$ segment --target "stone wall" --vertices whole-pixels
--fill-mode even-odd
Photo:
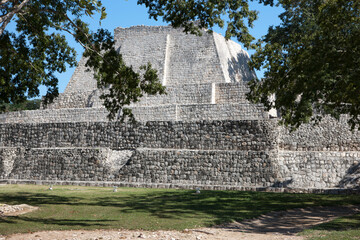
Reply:
[[[139,149],[119,173],[119,180],[127,182],[141,182],[187,184],[250,186],[270,186],[276,177],[276,164],[274,164],[274,151],[247,151],[211,150],[207,151],[203,150],[188,150],[182,149],[178,150],[160,149]]]
[[[43,148],[27,149],[17,148],[16,152],[20,153],[13,160],[13,165],[1,173],[2,178],[11,179],[52,180],[75,181],[118,181],[142,183],[204,184],[215,185],[254,186],[271,186],[276,178],[276,166],[273,162],[272,152],[251,151],[247,152],[243,151],[199,150],[148,149],[140,148],[132,151],[125,150],[132,153],[118,168],[114,166],[116,162],[108,159],[105,153],[112,150],[104,148]],[[3,163],[9,162],[8,155],[3,153],[9,150],[0,148],[0,158]]]
[[[360,151],[360,132],[356,129],[351,132],[347,123],[348,119],[346,116],[342,116],[339,121],[336,120],[330,117],[324,117],[320,123],[316,125],[310,124],[301,125],[298,130],[294,132],[289,132],[286,128],[281,128],[280,131],[279,147],[284,150],[299,151]]]
[[[99,97],[100,97],[100,91],[97,89],[89,91],[80,91],[68,93],[60,93],[59,95],[56,99],[55,98],[53,103],[49,104],[46,106],[41,106],[41,110],[48,109],[59,109],[80,108],[102,108],[103,106],[102,102]]]
[[[261,105],[234,103],[232,104],[205,104],[183,105],[164,105],[144,107],[130,107],[133,111],[136,120],[140,122],[155,121],[189,121],[212,120],[259,120],[268,118],[268,114]],[[83,122],[87,121],[92,122],[99,122],[108,121],[107,117],[108,113],[105,108],[68,108],[64,109],[52,109],[12,112],[0,114],[0,123],[47,123],[70,122]]]
[[[338,187],[356,188],[360,186],[360,135],[358,130],[350,131],[346,116],[342,116],[339,121],[329,117],[324,117],[320,123],[316,125],[312,124],[303,124],[298,130],[291,132],[285,128],[279,127],[279,172],[281,177],[280,181],[283,185],[290,186],[296,186],[304,188],[315,188]]]
[[[151,122],[133,125],[107,122],[93,123],[4,124],[0,125],[0,164],[1,178],[12,179],[90,181],[114,181],[189,184],[215,184],[245,186],[270,186],[276,180],[277,170],[276,158],[277,154],[277,132],[272,130],[274,126],[274,122],[258,121],[203,121],[199,122]]]
[[[165,105],[184,105],[207,104],[228,104],[236,103],[247,104],[251,103],[246,98],[246,94],[249,90],[247,86],[243,83],[210,83],[206,84],[193,84],[169,86],[166,87],[166,94],[162,95],[146,95],[141,98],[139,102],[131,104],[131,107],[141,107]],[[97,89],[89,91],[82,91],[67,93],[61,93],[58,98],[55,99],[54,103],[48,105],[46,109],[80,108],[99,108],[103,107],[100,99],[99,98],[101,92]]]
[[[136,68],[150,61],[157,70],[161,81],[167,88],[167,95],[157,96],[144,96],[141,101],[130,106],[138,122],[134,124],[107,121],[107,112],[99,99],[100,91],[96,89],[96,83],[91,72],[87,72],[84,57],[80,62],[64,93],[44,110],[13,112],[0,115],[0,178],[6,181],[43,181],[47,182],[62,181],[79,184],[86,182],[110,184],[117,182],[125,186],[173,186],[190,188],[196,186],[211,189],[299,189],[313,191],[335,188],[360,189],[360,131],[349,131],[345,116],[339,122],[327,117],[318,125],[305,124],[293,133],[277,125],[277,119],[270,119],[263,106],[249,103],[246,99],[247,88],[246,82],[255,76],[246,65],[249,57],[237,43],[226,41],[220,34],[203,32],[201,37],[186,34],[170,27],[137,27],[115,29],[116,46],[127,64]]]
[[[358,148],[360,141],[359,134],[345,129],[346,125],[328,118],[322,125],[316,127],[309,125],[290,133],[277,125],[276,120],[169,122],[152,122],[132,124],[123,124],[116,122],[50,123],[34,124],[0,124],[0,176],[4,179],[18,179],[56,181],[107,181],[140,184],[176,184],[178,186],[217,186],[217,189],[226,189],[234,187],[241,189],[245,187],[256,188],[261,187],[306,189],[355,188],[359,187],[360,171],[359,163],[360,155]],[[317,134],[320,128],[323,134]],[[314,144],[319,140],[319,145]]]
[[[116,47],[122,55],[124,60],[128,66],[132,66],[136,71],[142,65],[144,65],[151,61],[152,67],[158,70],[159,79],[163,80],[164,76],[165,64],[166,51],[167,39],[167,34],[173,30],[169,27],[157,27],[135,26],[137,27],[125,28],[116,28],[114,34],[114,38],[116,41]]]
[[[279,151],[278,171],[280,178],[278,178],[279,186],[289,187],[312,188],[318,188],[318,189],[331,187],[348,188],[358,188],[360,183],[359,178],[360,177],[359,173],[355,173],[352,169],[359,169],[360,156],[360,152],[354,152],[344,151],[346,152],[332,151],[327,152],[321,151]]]
[[[104,108],[92,108],[94,109],[86,108],[75,108],[73,109],[69,108],[67,109],[49,109],[41,110],[25,111],[11,112],[0,114],[0,123],[46,123],[69,122],[73,122],[90,121],[94,122],[103,121],[107,121],[107,110]]]
[[[250,92],[249,91],[249,88],[243,83],[220,83],[215,85],[215,103],[221,104],[230,103],[237,103],[237,102],[250,104],[248,103],[250,103],[246,98],[246,93]]]
[[[249,120],[268,119],[268,113],[264,111],[264,107],[260,105],[250,104],[242,104],[234,103],[232,104],[213,104],[191,105],[179,105],[177,109],[177,116],[176,120],[181,121],[190,121],[203,119],[206,120]]]
[[[222,70],[219,66],[220,64],[214,39],[212,34],[204,32],[201,37],[194,35],[188,35],[177,31],[176,33],[169,35],[168,42],[168,52],[169,56],[166,85],[180,85],[195,83],[211,83],[215,80],[218,82],[225,82],[224,74]]]
[[[198,104],[212,104],[212,84],[187,84],[189,85],[175,86],[166,86],[166,95],[146,95],[137,103],[131,105],[134,106],[150,106],[169,105],[173,104],[175,105]]]
[[[88,71],[88,68],[85,66],[86,60],[85,58],[81,58],[67,86],[66,85],[65,93],[70,94],[75,94],[79,92],[79,91],[83,92],[90,91],[97,89],[97,83],[94,77],[93,78],[94,73],[92,71]]]
[[[127,64],[132,66],[136,69],[141,65],[150,62],[158,72],[160,78],[165,86],[178,85],[211,83],[216,82],[235,82],[246,81],[253,77],[254,73],[250,71],[246,64],[249,59],[248,54],[242,49],[240,45],[230,40],[226,41],[224,37],[216,33],[209,33],[202,30],[202,36],[198,36],[184,33],[182,29],[175,29],[169,26],[135,26],[128,28],[116,28],[114,32],[114,37],[116,41],[116,46]]]
[[[121,54],[127,65],[132,66],[135,71],[139,71],[139,67],[150,62],[157,71],[159,78],[163,85],[168,87],[168,96],[145,96],[140,103],[133,105],[141,107],[162,105],[211,104],[215,104],[216,93],[215,84],[232,83],[240,83],[227,86],[242,94],[237,98],[233,94],[231,99],[238,103],[245,103],[243,87],[236,89],[245,82],[256,76],[247,65],[249,58],[248,54],[242,49],[240,45],[230,40],[226,40],[220,34],[202,31],[202,36],[183,33],[182,29],[174,29],[169,26],[150,27],[144,26],[135,26],[135,27],[115,29],[114,37],[116,42],[116,47]],[[102,106],[98,98],[100,92],[96,89],[97,83],[92,72],[85,67],[86,59],[82,57],[64,93],[52,104],[48,105],[46,109],[75,108],[97,108]],[[219,103],[225,103],[227,99],[218,97]],[[171,121],[172,119],[164,119]]]
[[[199,122],[152,122],[133,124],[122,124],[118,122],[101,122],[93,123],[89,122],[67,123],[21,124],[0,124],[0,147],[44,148],[75,147],[101,147],[110,148],[115,150],[143,148],[184,149],[215,150],[249,150],[264,151],[276,149],[277,143],[276,132],[272,131],[274,122],[269,121],[201,121]]]

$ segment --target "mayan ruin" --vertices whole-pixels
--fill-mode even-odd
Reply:
[[[107,110],[102,106],[95,80],[91,72],[86,72],[85,59],[81,60],[64,92],[45,109],[0,114],[0,181],[10,183],[20,183],[136,186],[165,188],[257,190],[309,192],[326,192],[351,191],[359,185],[360,135],[358,131],[350,131],[345,116],[339,121],[327,117],[318,125],[303,125],[293,133],[278,124],[278,114],[275,109],[268,113],[263,106],[250,103],[246,98],[247,83],[254,75],[247,66],[249,56],[240,45],[217,34],[204,32],[201,37],[183,33],[181,29],[174,29],[168,26],[155,27],[137,26],[115,29],[116,44],[126,63],[136,68],[147,62],[151,62],[166,89],[167,95],[146,96],[139,102],[130,106],[138,122],[133,124],[107,121]]]

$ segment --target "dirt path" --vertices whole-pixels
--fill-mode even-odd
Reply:
[[[354,214],[360,212],[359,207],[351,206],[346,207],[319,207],[300,209],[296,209],[278,212],[273,212],[259,217],[255,219],[244,221],[240,223],[237,222],[211,228],[204,228],[181,231],[154,231],[156,232],[142,231],[114,230],[78,231],[54,231],[40,232],[29,234],[18,234],[6,237],[0,237],[0,240],[53,240],[57,239],[78,240],[105,240],[126,239],[177,240],[217,240],[224,239],[233,240],[237,239],[248,240],[254,240],[267,239],[271,240],[300,239],[304,238],[295,235],[299,232],[310,227],[333,219],[337,217]]]

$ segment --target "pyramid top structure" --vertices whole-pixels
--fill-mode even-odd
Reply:
[[[116,43],[116,47],[122,55],[125,62],[137,69],[142,65],[150,62],[154,68],[158,70],[159,79],[161,80],[163,85],[168,86],[193,84],[239,82],[251,80],[255,75],[248,68],[249,55],[242,49],[240,45],[231,40],[227,40],[222,36],[214,32],[210,33],[202,30],[202,36],[198,36],[184,33],[181,29],[175,29],[169,26],[136,26],[128,28],[116,28],[114,35]],[[83,58],[79,63],[79,65],[66,88],[65,93],[84,91],[96,90],[96,82],[91,72],[84,72],[85,62]]]
[[[225,38],[218,33],[203,31],[201,36],[183,33],[182,29],[175,29],[169,26],[135,26],[128,28],[116,28],[114,34],[116,47],[127,65],[131,65],[135,70],[149,62],[158,72],[159,78],[166,89],[167,95],[144,95],[140,101],[129,106],[133,111],[136,120],[143,122],[150,121],[186,121],[209,120],[235,120],[264,119],[269,117],[262,105],[251,104],[246,98],[246,94],[249,90],[245,83],[256,76],[248,67],[249,55],[243,50],[239,44]],[[61,114],[65,114],[64,121],[70,121],[67,119],[80,119],[84,121],[107,121],[107,113],[99,97],[102,93],[97,88],[97,83],[92,73],[85,68],[86,59],[82,58],[64,92],[51,104],[46,107],[51,110],[58,110]],[[58,117],[56,121],[60,121]]]

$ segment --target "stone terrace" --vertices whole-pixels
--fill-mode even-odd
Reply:
[[[107,113],[99,100],[100,93],[91,72],[85,71],[85,58],[81,60],[64,93],[46,109],[0,114],[0,177],[4,182],[19,183],[44,183],[135,186],[156,187],[170,187],[220,189],[260,190],[316,192],[351,192],[360,185],[360,132],[347,130],[346,115],[339,121],[326,117],[318,126],[304,125],[293,133],[277,125],[277,119],[271,119],[262,106],[249,103],[245,96],[248,91],[245,83],[255,75],[247,67],[248,55],[236,42],[225,40],[220,34],[204,32],[201,37],[186,34],[170,27],[137,27],[115,29],[116,46],[126,62],[136,69],[150,61],[158,71],[161,81],[167,88],[167,95],[157,96],[144,96],[140,102],[130,106],[139,122],[135,124],[106,121]]]

